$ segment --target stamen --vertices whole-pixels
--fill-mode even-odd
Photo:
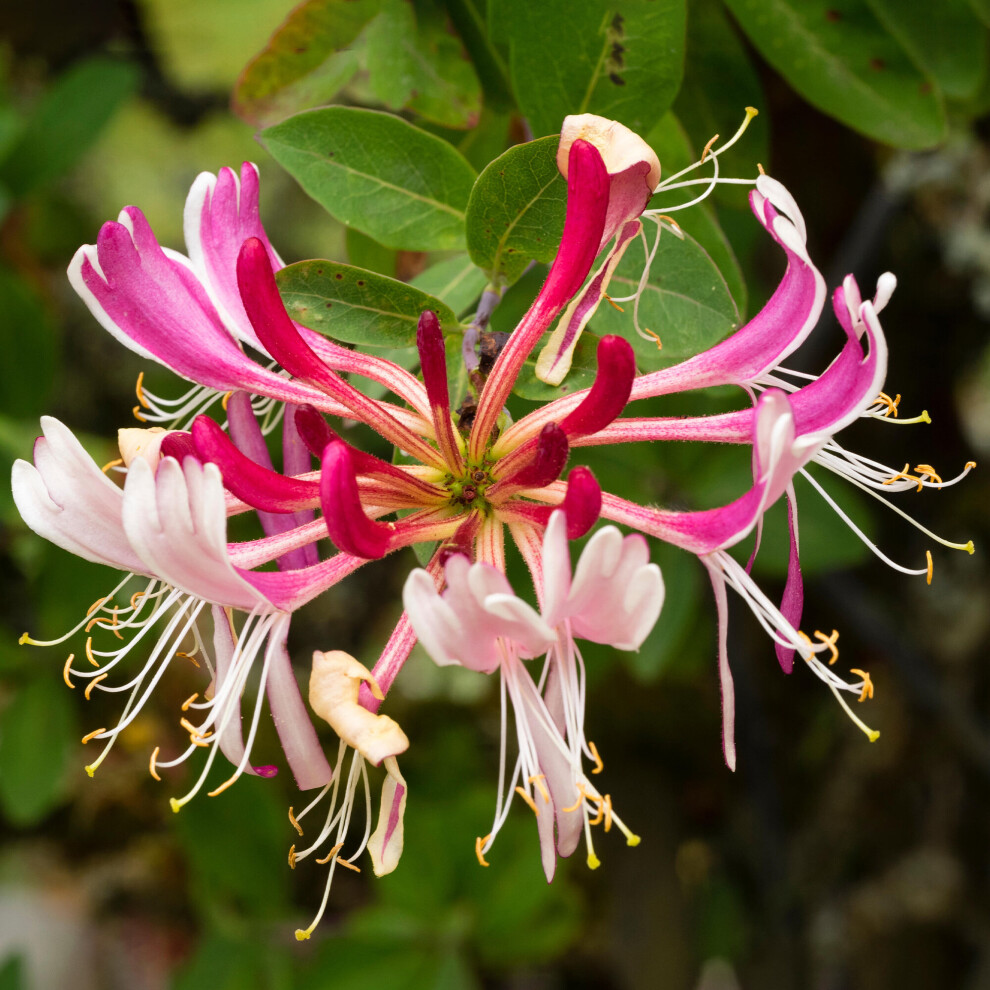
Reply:
[[[151,408],[143,392],[143,385],[144,371],[140,371],[138,375],[135,388],[135,392],[141,406],[145,408]]]
[[[940,489],[942,486],[943,480],[931,466],[926,464],[918,464],[914,469],[918,474],[929,477],[936,483]],[[919,482],[919,491],[921,486]]]
[[[720,135],[717,132],[708,142],[705,146],[700,159],[700,163],[703,164],[708,156],[714,143],[719,139]]]
[[[154,779],[160,782],[161,778],[157,772],[156,765],[156,761],[160,750],[160,746],[156,746],[152,752],[149,761],[149,773]]]
[[[596,746],[594,742],[589,741],[588,744],[592,759],[595,761],[596,765],[591,772],[595,774],[601,773],[604,768],[603,762],[599,754]]]
[[[81,740],[82,744],[86,744],[106,731],[106,727],[101,727],[85,735]]]
[[[111,469],[120,465],[124,464],[123,458],[117,458],[108,462],[101,468],[101,472],[105,474]]]
[[[533,799],[521,786],[517,786],[515,790],[524,802],[528,805],[535,815],[539,814],[538,809]]]
[[[95,676],[86,687],[84,693],[86,700],[91,700],[91,692],[101,681],[106,679],[110,675],[106,672],[103,672]]]
[[[546,787],[542,780],[546,780],[544,774],[540,774],[536,775],[533,775],[528,778],[528,783],[532,784],[540,791],[541,795],[546,803],[550,803],[550,797]]]
[[[230,398],[233,394],[233,391],[227,391],[223,396],[221,400],[222,409],[226,412],[228,404]]]
[[[320,865],[325,865],[337,856],[344,844],[344,842],[339,842],[330,849],[326,856],[321,859],[316,859],[315,862]]]
[[[184,701],[181,706],[181,711],[188,711],[190,706],[198,696],[198,691]]]
[[[484,837],[478,837],[476,840],[475,849],[477,860],[482,867],[489,867],[490,863],[485,860],[483,853],[483,847],[487,841],[492,837],[490,833]]]
[[[828,636],[816,630],[814,636],[829,647],[831,655],[829,661],[830,666],[835,663],[839,656],[839,652],[836,643],[839,636],[838,631],[833,629],[832,635]]]
[[[87,616],[91,615],[93,611],[100,607],[113,596],[108,595],[97,599],[86,611]]]
[[[132,413],[137,420],[144,422],[148,422],[148,418],[143,415],[139,411],[141,407],[137,405],[135,405],[132,410]]]
[[[624,313],[625,311],[623,307],[618,305],[607,293],[604,293],[604,297],[607,302],[616,310],[621,313]]]
[[[923,479],[908,473],[910,466],[907,462],[902,470],[883,482],[884,487],[890,485],[901,479],[907,480],[913,482],[917,482],[919,486],[918,490],[921,491]]]
[[[757,167],[760,175],[766,175],[766,173],[761,163],[757,162]]]
[[[300,836],[304,835],[303,829],[296,818],[294,816],[293,811],[293,807],[289,805],[288,812],[288,817],[290,822]]]
[[[195,658],[195,657],[188,653],[179,651],[174,652],[174,657],[179,657],[184,658],[188,660],[194,664],[198,669],[201,665]]]
[[[643,332],[653,338],[656,342],[658,350],[662,350],[662,343],[661,339],[658,334],[654,332],[647,327],[642,328]]]
[[[295,844],[292,844],[289,849],[287,858],[289,867],[294,870],[296,863],[296,859]]]
[[[588,825],[595,826],[599,824],[603,821],[605,815],[604,804],[604,800],[592,798],[588,798],[593,801],[597,801],[597,814],[592,818],[588,818]]]
[[[342,866],[355,872],[360,873],[362,869],[349,861],[336,856],[335,862]]]
[[[863,684],[858,701],[862,702],[868,698],[872,699],[874,696],[874,686],[868,672],[855,668],[851,668],[850,673],[858,675],[862,678]]]
[[[931,586],[933,575],[933,558],[930,550],[926,550],[927,566],[926,580],[928,585]]]
[[[880,732],[869,727],[852,711],[839,691],[833,684],[827,683],[830,689],[854,724],[863,731],[871,742],[875,742],[880,736]]]
[[[606,833],[611,829],[613,819],[612,808],[612,804],[610,795],[606,794],[602,801],[602,810],[605,819],[604,824],[604,830]]]
[[[75,685],[70,680],[69,675],[72,663],[74,659],[74,654],[70,654],[67,659],[63,668],[63,680],[70,689],[74,689]]]
[[[880,392],[876,401],[887,407],[882,415],[886,418],[892,415],[896,419],[898,415],[898,406],[901,400],[901,394],[897,394],[895,399],[891,399],[885,392]]]
[[[87,657],[90,663],[95,667],[99,668],[100,664],[93,654],[92,647],[92,638],[91,636],[87,638],[85,649]]]

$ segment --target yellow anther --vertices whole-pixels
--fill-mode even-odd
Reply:
[[[928,585],[931,586],[933,575],[933,558],[930,550],[926,550],[927,566],[926,580]]]
[[[604,801],[602,800],[598,802],[597,811],[595,817],[588,819],[588,825],[595,826],[599,824],[603,821],[605,816]]]
[[[221,402],[223,410],[226,411],[228,405],[229,399],[232,395],[234,391],[229,391],[224,394]]]
[[[238,774],[236,773],[230,777],[215,789],[212,791],[208,792],[208,797],[213,797],[217,796],[235,783],[238,778]],[[195,744],[197,740],[193,740]],[[201,745],[199,742],[197,745]]]
[[[765,175],[766,173],[761,163],[757,162],[757,167],[760,175]]]
[[[337,856],[335,861],[339,865],[355,872],[360,873],[361,869],[350,861]]]
[[[969,470],[975,469],[977,467],[977,463],[973,460],[966,462],[964,469]]]
[[[594,852],[589,852],[587,859],[587,865],[590,870],[596,870],[602,863]]]
[[[606,292],[604,295],[605,300],[616,310],[621,313],[625,312],[624,308],[616,303]]]
[[[603,799],[602,805],[602,809],[604,816],[604,831],[607,833],[610,829],[612,825],[612,804],[610,795],[606,794]]]
[[[656,219],[663,220],[669,224],[678,231],[681,231],[681,227],[675,219],[667,215],[662,214],[658,214]]]
[[[183,702],[181,706],[181,711],[188,711],[189,707],[195,700],[198,696],[198,692],[192,695]]]
[[[139,591],[133,594],[130,599],[130,608],[133,609],[137,608],[137,600],[144,597],[146,593]]]
[[[839,656],[839,652],[836,645],[839,634],[837,630],[833,630],[831,635],[827,636],[819,631],[815,630],[814,636],[824,644],[828,645],[831,654],[828,662],[831,665],[835,663]]]
[[[940,488],[943,482],[943,480],[931,466],[926,464],[920,464],[915,466],[914,471],[920,475],[930,477]],[[919,491],[921,490],[922,484],[919,480]]]
[[[95,667],[100,667],[100,663],[95,657],[92,650],[92,638],[91,636],[87,638],[85,649],[87,657],[90,663]]]
[[[579,796],[577,801],[574,805],[560,809],[564,813],[570,813],[579,809],[582,805],[585,799],[586,795],[583,788],[578,784]]]
[[[700,163],[704,163],[714,143],[719,139],[720,135],[716,133],[707,143],[704,148],[700,159]]]
[[[325,857],[321,859],[316,859],[315,862],[320,865],[325,865],[335,858],[345,843],[341,842],[331,848]]]
[[[293,807],[289,805],[288,812],[288,817],[290,822],[301,838],[304,834],[303,830],[293,813]]]
[[[149,773],[155,780],[160,782],[161,778],[157,772],[156,763],[158,754],[160,750],[160,746],[156,746],[152,752],[149,761]]]
[[[84,692],[85,699],[90,701],[92,691],[101,681],[106,679],[109,675],[106,671],[91,679]]]
[[[101,468],[101,472],[105,474],[112,468],[116,467],[123,464],[124,462],[122,458],[117,458],[108,462]]]
[[[910,464],[906,464],[902,470],[883,482],[884,486],[890,485],[902,479],[918,483],[920,491],[922,478],[909,474]]]
[[[89,607],[86,612],[87,617],[109,600],[111,596],[108,595],[98,599],[93,603]]]
[[[490,838],[490,834],[483,837],[477,837],[475,847],[476,856],[479,863],[482,867],[488,867],[491,865],[485,859],[483,853],[483,848],[485,844]]]
[[[132,410],[132,413],[137,420],[144,422],[148,422],[147,418],[140,413],[140,405],[135,405]]]
[[[538,809],[532,797],[521,787],[517,786],[515,790],[524,802],[529,806],[533,813],[537,815],[539,814]]]
[[[884,392],[880,392],[877,398],[876,402],[883,404],[886,408],[883,414],[885,418],[892,416],[896,419],[898,415],[898,406],[901,400],[901,395],[897,393],[896,398],[892,399]]]
[[[659,335],[654,332],[648,328],[643,327],[643,332],[653,338],[656,342],[658,350],[662,350],[662,343]]]
[[[545,775],[539,774],[528,777],[528,783],[533,784],[540,793],[546,803],[550,803],[550,796],[545,784],[543,782],[545,779]]]
[[[149,404],[143,392],[143,381],[144,373],[142,370],[138,376],[135,388],[135,392],[141,406],[145,408],[150,408]]]
[[[603,762],[599,754],[596,746],[594,742],[589,741],[588,744],[589,750],[593,759],[595,760],[596,766],[592,769],[592,773],[597,774],[601,773],[604,768]]]
[[[70,654],[65,663],[63,669],[63,680],[69,688],[74,689],[75,685],[71,681],[69,676],[72,663],[74,659],[74,654]]]
[[[173,656],[184,658],[188,660],[194,664],[198,668],[200,667],[200,663],[196,660],[194,656],[190,654],[185,652],[177,651]]]
[[[860,703],[868,698],[872,699],[874,695],[874,688],[869,673],[861,669],[852,668],[850,672],[861,677],[863,684],[859,699]]]
[[[295,846],[294,844],[289,848],[288,855],[288,864],[291,869],[295,870],[296,861],[296,857]]]
[[[87,734],[82,738],[81,742],[85,744],[107,731],[103,726]]]

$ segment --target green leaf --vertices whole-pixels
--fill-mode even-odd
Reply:
[[[14,955],[5,960],[0,967],[0,990],[26,990],[26,977],[23,957],[19,955]]]
[[[919,68],[931,74],[947,96],[964,99],[975,94],[986,74],[987,36],[967,0],[939,0],[937,16],[931,16],[932,11],[914,0],[865,0],[879,20],[901,44]]]
[[[98,57],[77,64],[57,80],[26,123],[18,139],[0,168],[0,179],[17,197],[50,182],[70,169],[95,140],[104,126],[135,89],[138,77],[135,67],[125,62]]]
[[[977,16],[985,25],[990,26],[990,0],[969,0],[970,7]]]
[[[481,90],[479,80],[458,38],[448,30],[445,16],[431,0],[420,0],[415,7],[406,0],[382,0],[382,10],[369,27],[366,36],[366,61],[371,92],[390,110],[410,109],[428,119],[446,127],[463,129],[472,127],[477,123],[481,108]]]
[[[330,100],[355,74],[359,66],[357,54],[347,49],[379,10],[381,0],[308,0],[292,10],[264,48],[245,68],[233,92],[232,105],[233,111],[250,123],[261,126],[272,124],[296,112]]]
[[[726,281],[740,314],[745,312],[748,296],[745,280],[733,250],[719,224],[712,203],[708,201],[676,213],[675,220],[695,238],[715,262]],[[665,170],[673,174],[697,160],[678,118],[669,112],[645,138],[657,154]],[[676,204],[678,192],[658,196],[650,205],[654,209],[664,210],[664,204]],[[679,202],[685,202],[694,197],[696,186],[680,191],[683,197]],[[647,226],[648,233],[655,233]]]
[[[536,136],[559,132],[564,115],[591,112],[617,120],[641,134],[649,129],[672,104],[682,77],[686,12],[684,0],[620,0],[608,5],[597,2],[574,3],[570,0],[491,0],[489,15],[510,43],[510,70],[517,101]]]
[[[723,277],[707,252],[688,234],[681,240],[668,231],[664,231],[640,301],[638,316],[640,328],[651,330],[660,336],[662,349],[651,339],[645,339],[635,332],[632,319],[634,302],[625,302],[621,313],[607,305],[599,307],[591,325],[597,334],[622,334],[632,343],[640,368],[649,371],[669,366],[702,351],[727,336],[739,323],[739,313]],[[610,284],[610,295],[620,297],[635,293],[645,262],[643,243],[637,240],[630,244]]]
[[[415,344],[417,323],[422,312],[428,308],[436,312],[445,331],[450,331],[459,325],[452,310],[438,299],[402,282],[368,271],[339,263],[317,259],[296,263],[278,271],[276,279],[288,313],[297,322],[337,340],[357,344],[393,347],[405,347]]]
[[[53,670],[45,672],[17,690],[3,711],[0,721],[0,805],[11,822],[19,826],[31,825],[39,821],[59,804],[66,794],[68,762],[75,749],[73,743],[76,732],[75,714],[68,690]]]
[[[907,54],[875,18],[864,0],[725,0],[729,8],[761,55],[808,101],[826,113],[870,137],[901,148],[928,148],[943,139],[947,128],[943,103],[931,80],[913,65]]]
[[[172,984],[173,990],[201,990],[207,986],[212,990],[259,990],[266,985],[260,972],[262,962],[259,943],[246,940],[232,940],[217,934],[208,934],[200,941],[192,955],[179,969]]]
[[[348,259],[352,265],[394,278],[396,273],[397,255],[395,251],[380,244],[376,241],[354,228],[347,228],[345,235],[345,241]]]
[[[57,328],[44,306],[24,280],[8,269],[0,265],[0,310],[4,315],[0,328],[0,348],[4,355],[4,386],[0,396],[0,413],[18,417],[33,417],[45,411],[54,381],[57,362]]]
[[[472,190],[467,209],[467,244],[472,260],[488,273],[490,280],[497,284],[510,284],[518,278],[531,260],[551,262],[555,254],[562,234],[566,208],[567,186],[556,165],[557,137],[547,137],[511,148],[489,165],[480,175]]]
[[[452,22],[469,54],[483,88],[485,107],[500,113],[505,113],[515,108],[506,60],[487,30],[484,0],[444,0],[444,4]]]
[[[437,263],[426,269],[410,281],[410,285],[442,300],[456,313],[461,314],[476,302],[487,284],[487,279],[483,271],[477,268],[467,255],[458,255]]]
[[[467,162],[451,145],[390,114],[349,107],[331,107],[302,113],[262,132],[261,139],[274,158],[299,182],[303,189],[340,221],[354,226],[388,247],[407,250],[447,250],[463,248],[465,210],[476,173]]]

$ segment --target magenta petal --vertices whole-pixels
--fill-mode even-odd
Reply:
[[[789,550],[787,577],[779,611],[794,629],[799,629],[803,608],[803,582],[799,556],[799,537],[796,496],[792,484],[787,491],[788,506]],[[775,640],[775,648],[779,663],[785,673],[792,673],[795,652]]]
[[[516,472],[499,479],[503,485],[515,487],[540,488],[547,486],[557,479],[565,468],[569,452],[568,440],[564,431],[554,423],[548,423],[543,428],[538,438],[525,445],[532,459]],[[493,486],[490,493],[495,494],[497,488]],[[516,452],[523,456],[523,448]]]
[[[561,429],[569,435],[593,434],[604,428],[618,416],[629,400],[635,374],[635,360],[632,347],[624,338],[609,334],[600,340],[597,350],[598,367],[593,385],[578,407],[561,422]]]
[[[602,492],[592,472],[587,467],[577,466],[569,473],[565,497],[560,507],[564,510],[567,522],[567,539],[576,539],[588,532],[600,516],[602,507]]]
[[[331,540],[345,553],[368,559],[376,559],[386,555],[392,540],[393,527],[368,518],[361,504],[355,473],[349,450],[342,442],[336,441],[329,444],[323,452],[320,492],[324,515]]]
[[[240,499],[253,507],[269,513],[292,513],[301,508],[318,504],[320,496],[319,485],[315,482],[285,477],[256,463],[235,447],[229,436],[209,417],[201,415],[193,422],[192,433],[197,452],[203,460],[217,465],[223,477],[225,487]]]
[[[295,422],[295,406],[287,405],[284,411],[282,437],[283,474],[287,476],[295,476],[307,473],[312,469],[311,454],[301,438]],[[310,544],[285,557],[288,567],[302,567],[314,565],[320,560],[316,544]],[[291,519],[293,528],[304,525],[315,519],[315,513],[311,508],[293,512]]]

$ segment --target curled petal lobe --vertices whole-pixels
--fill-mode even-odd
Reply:
[[[597,350],[598,367],[593,385],[578,407],[561,421],[560,427],[567,435],[584,435],[596,433],[611,423],[621,412],[629,400],[635,374],[635,359],[631,345],[623,338],[609,334],[600,340]]]
[[[327,445],[323,452],[320,485],[320,495],[328,531],[331,539],[339,549],[354,556],[375,559],[386,556],[392,538],[392,528],[388,525],[372,520],[365,514],[358,490],[356,477],[349,450],[342,442],[336,441]]]

